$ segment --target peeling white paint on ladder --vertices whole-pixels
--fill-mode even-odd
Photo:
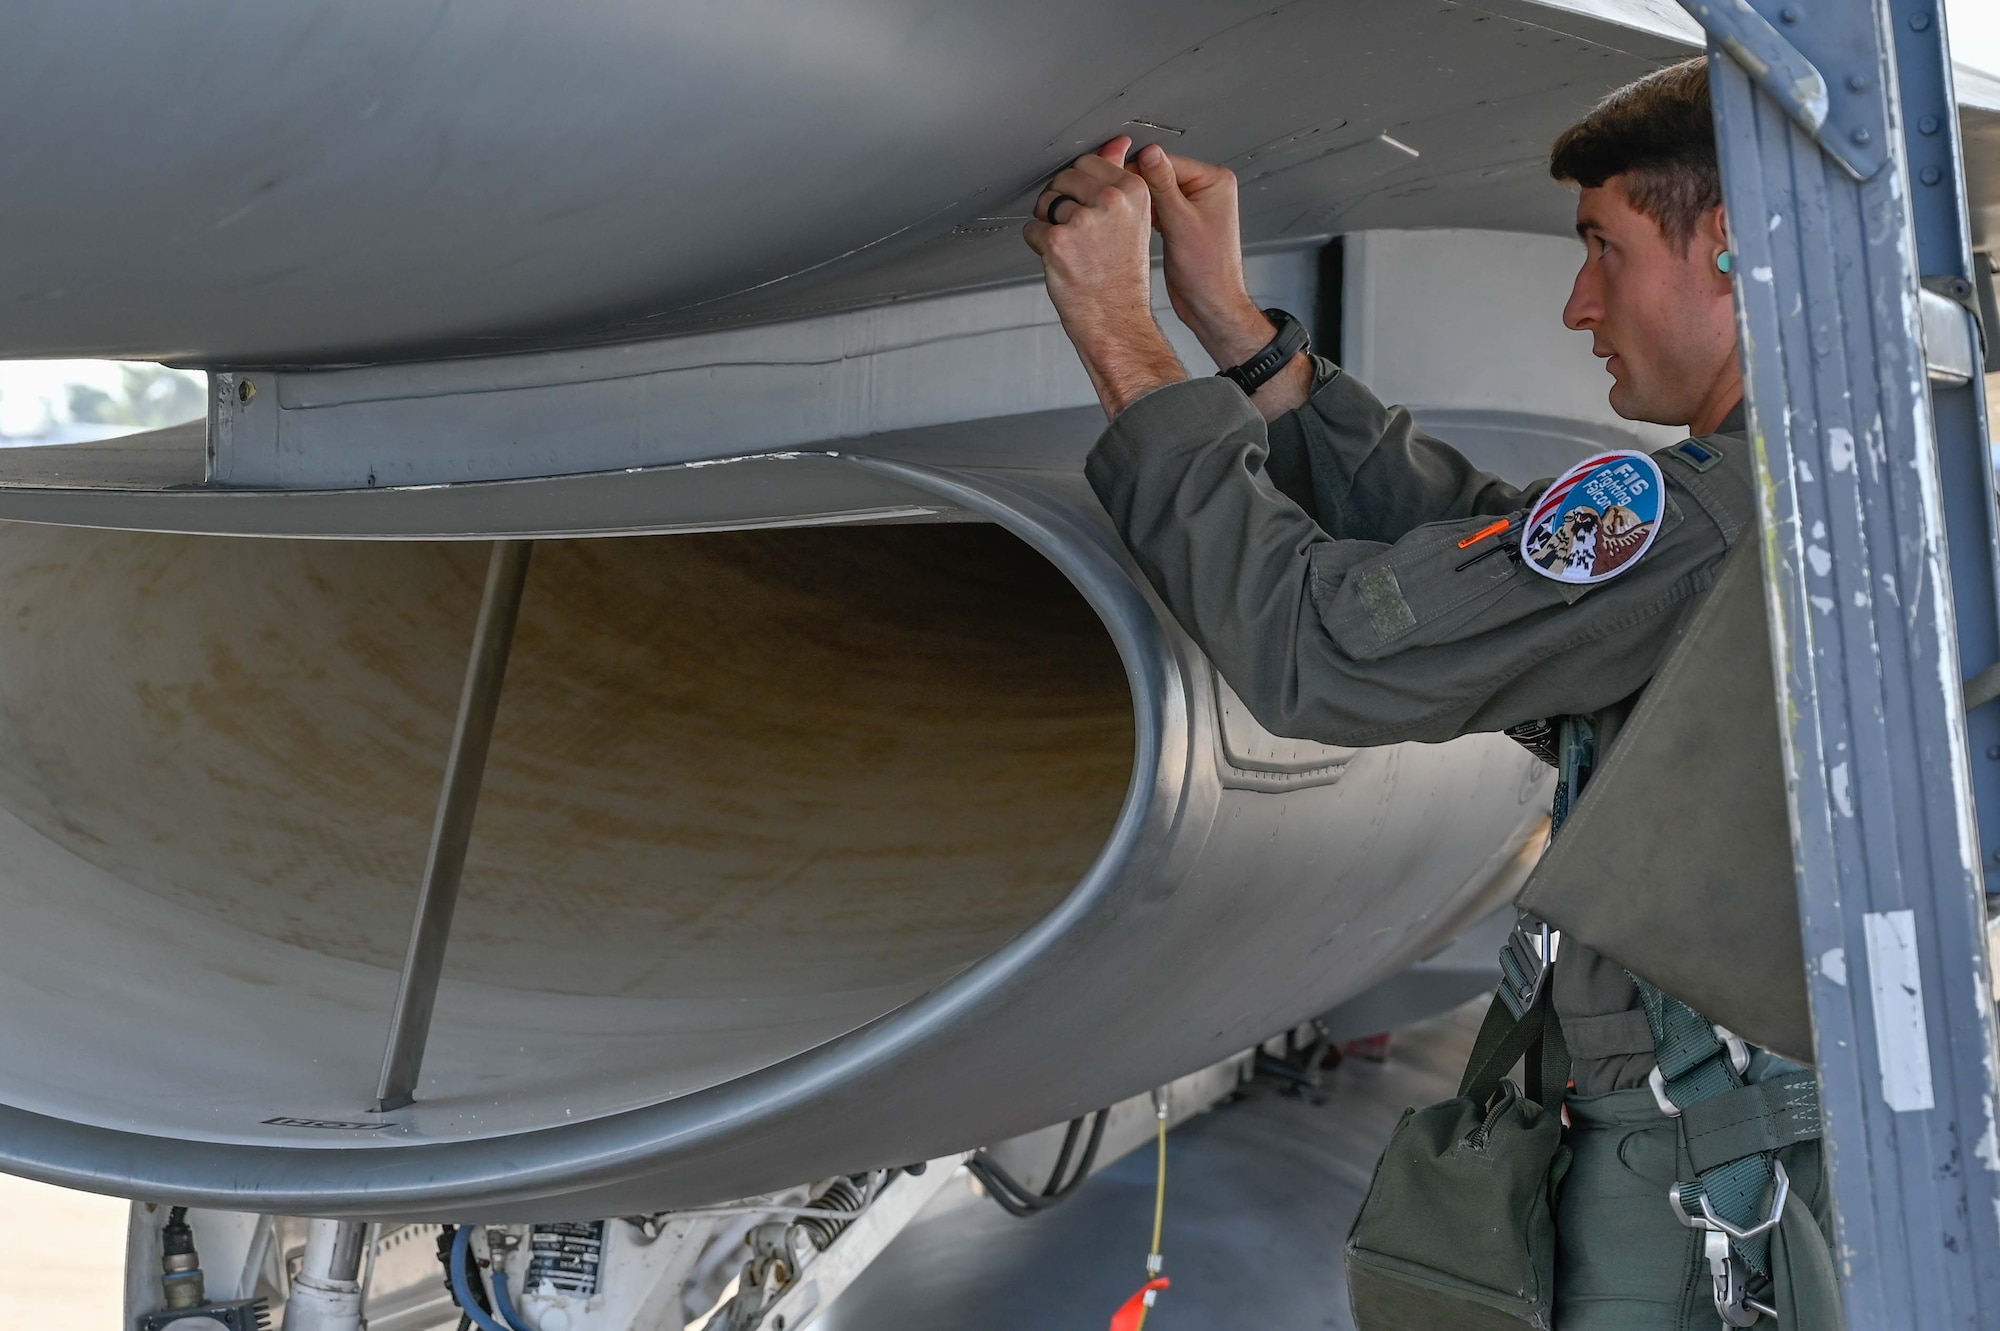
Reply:
[[[1991,920],[1986,927],[1986,971],[1975,971],[1974,977],[1976,1010],[1991,1012],[1996,987],[2000,987],[2000,949],[2000,920]],[[1975,1157],[1989,1172],[2000,1173],[2000,1110],[1992,1093],[1982,1094],[1982,1108],[1985,1124],[1974,1150]],[[1984,1069],[1989,1086],[1995,1082],[1996,1047],[1989,1040],[1983,1054]],[[1996,1215],[2000,1217],[2000,1193],[1995,1194]]]
[[[1928,1111],[1936,1106],[1913,910],[1868,913],[1863,917],[1882,1096],[1893,1112]]]

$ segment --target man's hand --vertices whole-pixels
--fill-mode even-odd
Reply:
[[[1221,369],[1243,363],[1269,343],[1277,331],[1248,294],[1241,249],[1238,194],[1235,173],[1221,167],[1170,154],[1151,144],[1139,154],[1133,168],[1144,181],[1151,197],[1153,225],[1163,234],[1166,284],[1173,307]],[[1258,390],[1253,400],[1268,421],[1303,404],[1311,387],[1311,362],[1302,356]]]
[[[1109,417],[1115,417],[1145,393],[1188,377],[1152,315],[1150,292],[1151,213],[1147,183],[1123,166],[1131,139],[1122,135],[1055,176],[1036,204],[1035,218],[1024,226],[1024,240],[1043,259],[1049,294]]]

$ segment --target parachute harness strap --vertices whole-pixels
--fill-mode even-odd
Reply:
[[[1774,1149],[1754,1150],[1699,1170],[1696,1180],[1676,1184],[1668,1193],[1668,1203],[1684,1225],[1704,1231],[1704,1253],[1710,1267],[1716,1310],[1727,1326],[1744,1327],[1775,1311],[1749,1296],[1747,1272],[1761,1278],[1771,1275],[1770,1233],[1782,1217],[1790,1185]],[[1690,1110],[1721,1097],[1738,1097],[1749,1088],[1749,1048],[1738,1038],[1640,977],[1633,976],[1654,1038],[1657,1065],[1648,1082],[1657,1102],[1677,1123],[1684,1148],[1688,1145],[1687,1117]]]
[[[1744,1041],[1639,976],[1632,974],[1653,1040],[1656,1065],[1647,1082],[1661,1110],[1676,1122],[1684,1153],[1697,1177],[1672,1188],[1667,1201],[1683,1224],[1703,1231],[1716,1309],[1725,1325],[1743,1328],[1775,1312],[1748,1294],[1749,1278],[1771,1275],[1770,1232],[1780,1221],[1789,1195],[1789,1181],[1776,1157],[1778,1148],[1820,1135],[1817,1089],[1810,1072],[1759,1084],[1749,1081],[1750,1050]],[[1556,733],[1559,777],[1552,818],[1558,832],[1590,778],[1598,758],[1595,726],[1589,717],[1561,717]],[[1527,965],[1508,966],[1531,958],[1535,949],[1521,945],[1526,929],[1518,927],[1502,957],[1504,975],[1522,982],[1514,995],[1503,982],[1501,999],[1541,999],[1555,945],[1544,942],[1540,975]]]

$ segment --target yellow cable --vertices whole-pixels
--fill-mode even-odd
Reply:
[[[1159,1275],[1163,1267],[1162,1246],[1167,1157],[1167,1114],[1165,1100],[1156,1097],[1157,1144],[1156,1193],[1151,1247],[1147,1265],[1148,1280]],[[1149,1302],[1141,1306],[1136,1331],[1144,1331],[1145,1322],[1151,1306]]]
[[[1167,1118],[1162,1111],[1157,1117],[1158,1131],[1158,1159],[1156,1175],[1156,1202],[1150,1256],[1157,1258],[1161,1256],[1167,1161]]]

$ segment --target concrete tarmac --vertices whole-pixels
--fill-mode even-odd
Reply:
[[[1348,1060],[1326,1077],[1324,1102],[1317,1105],[1262,1082],[1178,1129],[1169,1138],[1164,1273],[1173,1281],[1147,1320],[1147,1331],[1232,1331],[1236,1328],[1351,1331],[1340,1253],[1382,1147],[1406,1106],[1429,1104],[1453,1094],[1486,1003],[1485,998],[1398,1033],[1387,1064]],[[1140,1149],[1105,1169],[1057,1209],[1023,1221],[955,1183],[814,1325],[818,1331],[1097,1331],[1143,1282],[1153,1206],[1156,1153]]]
[[[0,1331],[108,1331],[121,1325],[128,1202],[64,1189],[0,1174],[0,1252],[7,1253],[8,1277],[0,1283]]]

